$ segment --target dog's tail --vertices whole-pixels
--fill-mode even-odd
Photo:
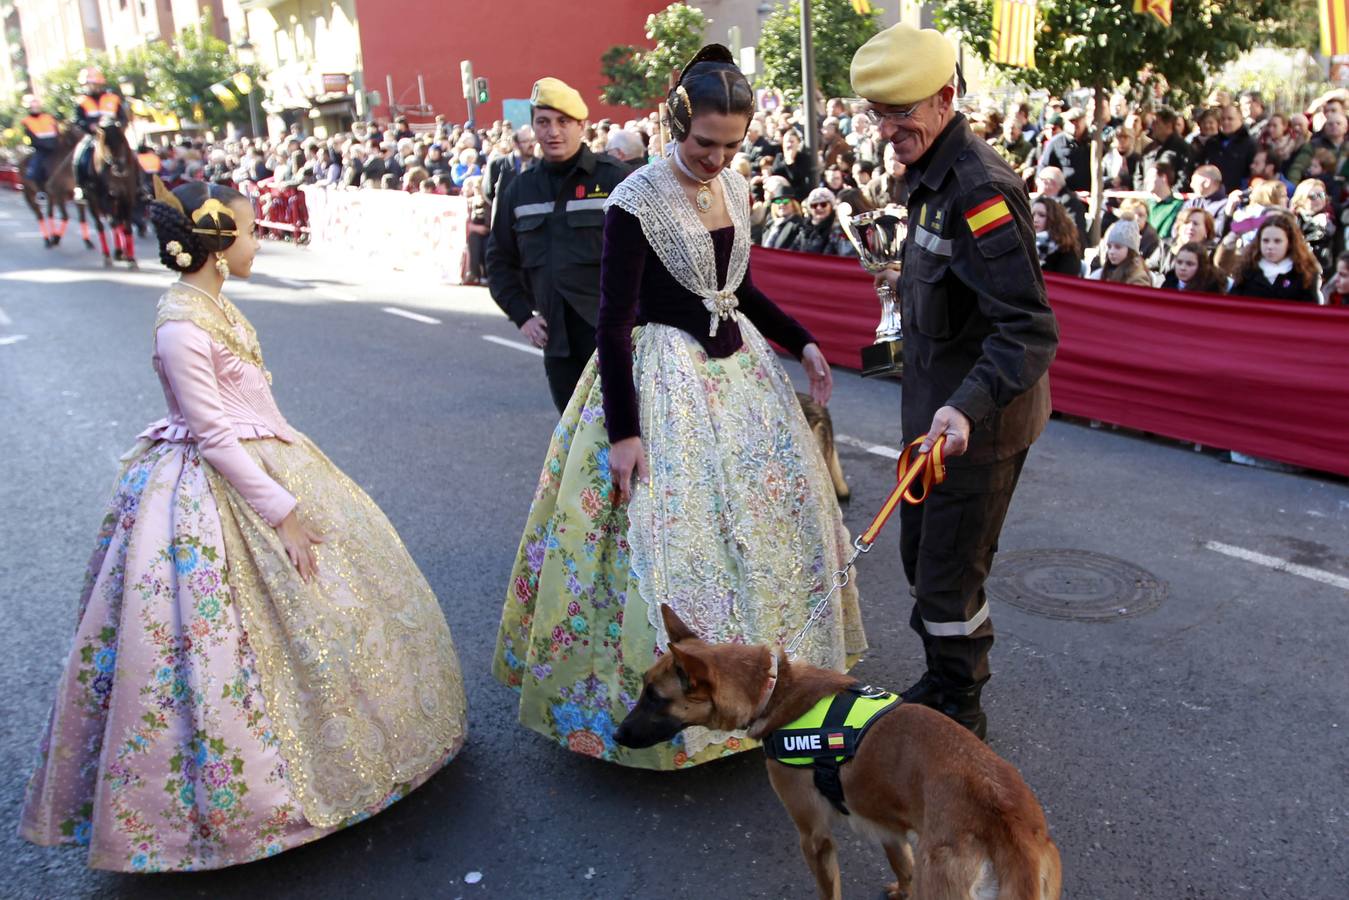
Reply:
[[[997,900],[1060,900],[1062,877],[1060,856],[1054,841],[1046,839],[1041,847],[1034,848],[1023,843],[1019,846],[1007,848],[999,867]]]
[[[1040,891],[1038,895],[1039,900],[1059,900],[1062,890],[1062,872],[1060,855],[1057,847],[1052,840],[1048,840],[1047,845],[1041,859],[1040,874]]]

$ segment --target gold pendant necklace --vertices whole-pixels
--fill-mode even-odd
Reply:
[[[712,208],[714,197],[710,184],[714,179],[701,180],[696,177],[684,162],[677,147],[673,155],[678,167],[685,176],[699,184],[695,199],[695,204],[700,213],[707,214]]]

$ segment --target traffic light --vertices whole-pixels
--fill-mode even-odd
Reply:
[[[489,99],[488,79],[485,77],[478,77],[475,81],[475,86],[476,102],[479,104],[486,104]]]
[[[462,91],[465,98],[469,98],[473,96],[473,86],[474,80],[471,60],[463,60],[460,64]]]

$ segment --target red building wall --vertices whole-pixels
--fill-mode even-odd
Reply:
[[[591,119],[631,117],[629,110],[600,103],[600,56],[614,44],[650,45],[645,36],[646,16],[668,5],[668,0],[552,0],[478,0],[356,0],[366,90],[379,90],[385,105],[375,108],[377,118],[387,118],[386,76],[393,75],[396,100],[404,105],[417,103],[417,74],[424,75],[428,103],[452,122],[464,122],[468,113],[461,86],[459,60],[471,59],[475,75],[488,77],[491,101],[476,113],[479,124],[502,118],[502,99],[528,99],[534,81],[543,76],[558,77],[579,91],[589,107]]]

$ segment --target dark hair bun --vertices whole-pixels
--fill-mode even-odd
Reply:
[[[184,273],[198,271],[205,263],[209,254],[192,231],[190,221],[182,212],[163,202],[156,201],[149,204],[149,215],[157,235],[160,260],[168,269]],[[187,254],[187,264],[181,264],[182,254]],[[174,245],[175,252],[170,252],[170,245]]]
[[[677,87],[667,96],[668,124],[672,137],[679,142],[688,137],[694,115],[699,112],[713,111],[722,114],[743,114],[746,118],[746,126],[753,114],[755,102],[754,93],[748,81],[735,62],[732,52],[722,44],[705,45],[683,69]]]
[[[151,202],[149,212],[158,238],[161,262],[173,271],[192,272],[201,268],[212,253],[222,252],[236,241],[237,222],[227,206],[245,198],[240,192],[228,187],[190,181],[171,192],[182,208],[160,201]],[[205,215],[199,215],[194,223],[193,214],[208,206]],[[182,264],[183,254],[187,254],[187,262]],[[174,252],[169,252],[172,244]]]
[[[685,66],[681,72],[680,79],[681,83],[689,74],[692,69],[702,63],[728,64],[734,66],[736,62],[731,50],[725,46],[718,43],[714,43],[703,46]]]

